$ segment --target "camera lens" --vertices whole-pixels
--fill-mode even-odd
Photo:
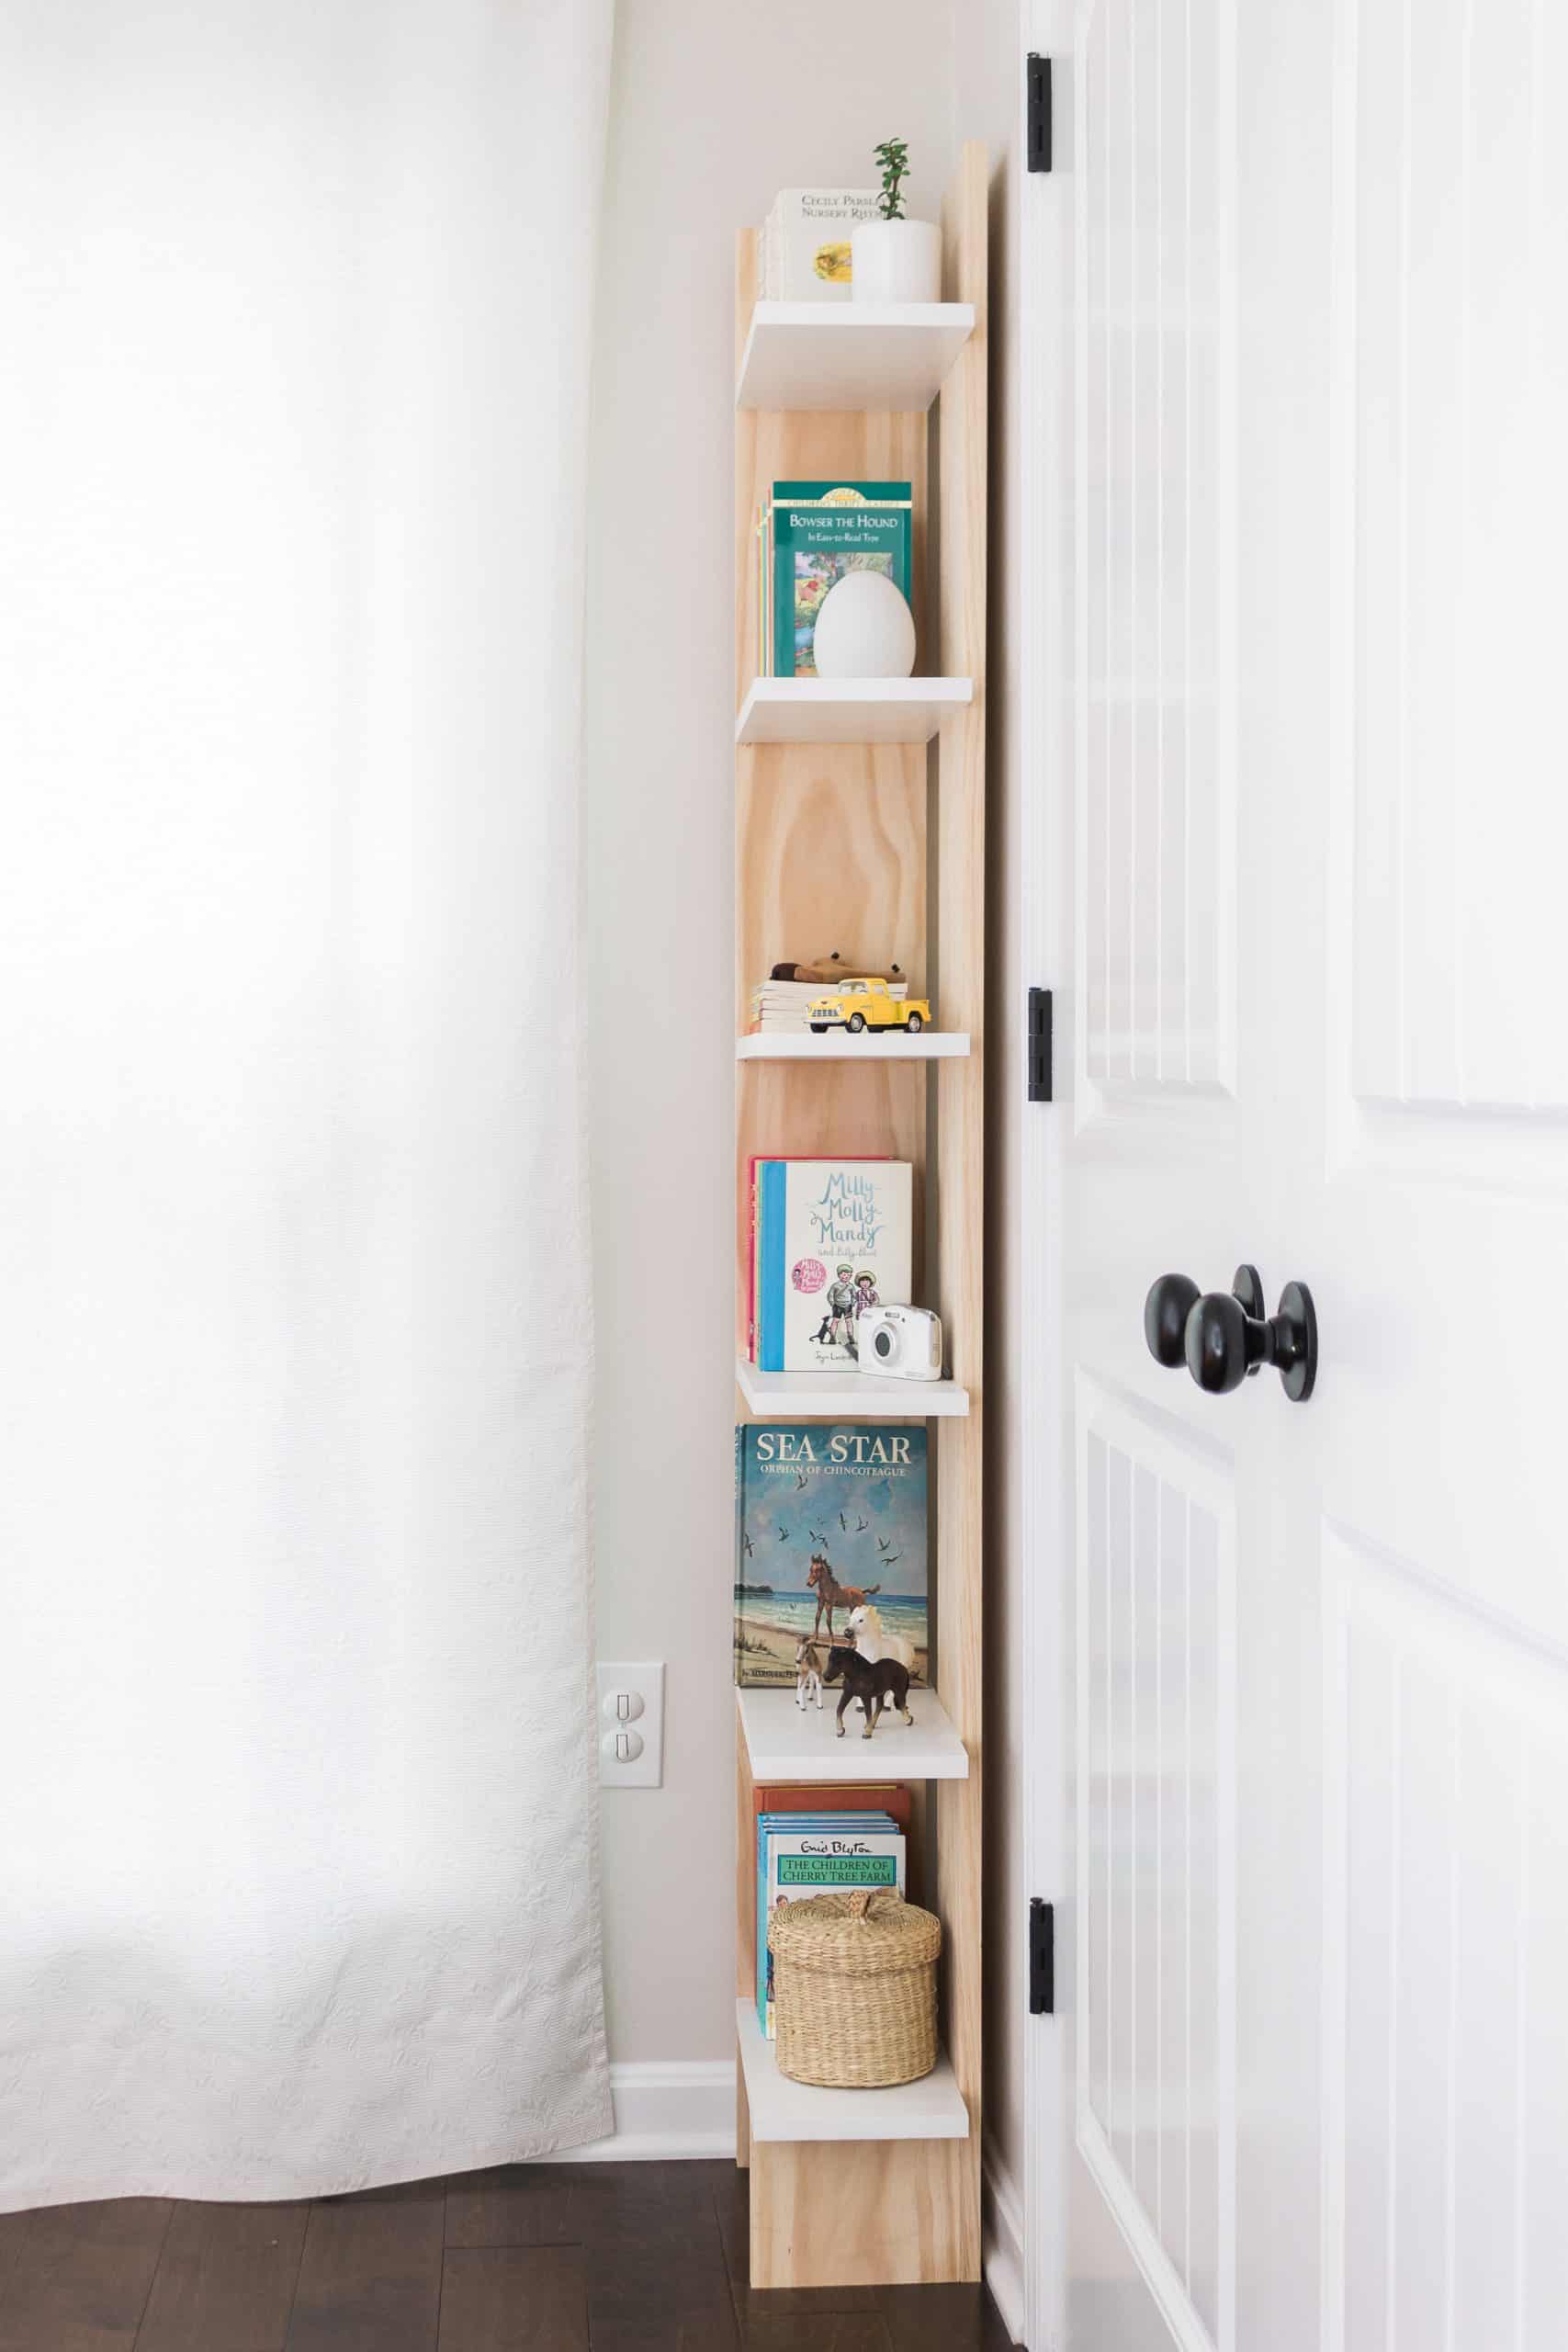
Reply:
[[[876,1331],[874,1341],[874,1349],[879,1357],[886,1359],[893,1352],[894,1341],[892,1332],[885,1328]]]

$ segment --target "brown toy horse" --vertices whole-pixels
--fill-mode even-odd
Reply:
[[[807,1582],[817,1591],[817,1607],[813,1639],[821,1633],[825,1615],[829,1643],[834,1639],[833,1612],[836,1608],[849,1611],[862,1605],[881,1589],[880,1584],[863,1589],[846,1587],[838,1582],[825,1555],[812,1554]]]

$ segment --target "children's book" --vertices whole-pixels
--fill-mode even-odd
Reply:
[[[891,1160],[774,1159],[759,1162],[756,1257],[757,1363],[764,1371],[841,1371],[858,1363],[857,1325],[866,1309],[882,1303],[910,1304],[912,1235],[912,1170],[909,1163]]]
[[[874,570],[889,577],[908,603],[912,598],[911,485],[907,481],[775,481],[770,517],[772,671],[783,677],[815,675],[814,638],[817,613],[829,588],[850,570]]]
[[[885,1639],[894,1635],[908,1649],[912,1681],[928,1682],[928,1432],[919,1424],[764,1421],[736,1426],[735,1680],[739,1687],[795,1690],[797,1645],[813,1638],[824,1668],[831,1643],[844,1643],[850,1612],[865,1600],[875,1604]],[[895,1732],[884,1729],[882,1752],[874,1744],[863,1751],[867,1764],[897,1765]],[[840,1692],[833,1685],[824,1691],[824,1718],[837,1704]]]
[[[784,1903],[864,1887],[906,1890],[906,1839],[888,1814],[837,1812],[814,1815],[793,1813],[760,1815],[758,1820],[757,1937],[757,1992],[759,2021],[766,2039],[775,2039],[773,1956],[768,1949],[767,1928],[775,1909]]]
[[[911,1794],[908,1786],[891,1781],[846,1784],[756,1783],[752,1791],[754,1815],[798,1815],[879,1810],[892,1816],[897,1827],[908,1833],[911,1816]]]
[[[748,1162],[744,1200],[745,1229],[745,1255],[747,1269],[747,1350],[749,1361],[758,1362],[759,1187],[759,1170],[771,1162],[766,1155],[752,1155]],[[886,1155],[867,1156],[875,1164],[886,1164]]]
[[[796,189],[780,190],[762,227],[760,260],[760,290],[765,299],[789,301],[849,300],[852,288],[852,239],[854,227],[878,217],[879,193],[874,188]]]

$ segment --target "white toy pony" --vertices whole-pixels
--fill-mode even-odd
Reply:
[[[798,1643],[795,1657],[797,1674],[796,1704],[803,1711],[813,1697],[819,1711],[823,1705],[821,1672],[817,1643],[809,1636],[803,1636]]]
[[[857,1607],[850,1613],[848,1623],[853,1634],[856,1650],[868,1663],[874,1663],[890,1657],[909,1671],[913,1672],[915,1655],[913,1647],[904,1637],[883,1629],[879,1611],[874,1605],[867,1603]]]

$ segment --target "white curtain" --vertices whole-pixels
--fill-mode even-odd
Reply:
[[[232,2199],[333,2191],[544,2153],[611,2129],[602,2015],[585,1466],[592,1338],[579,1095],[575,842],[586,374],[610,40],[610,0],[0,0],[0,237],[6,250],[0,481],[0,2208],[143,2191]]]

